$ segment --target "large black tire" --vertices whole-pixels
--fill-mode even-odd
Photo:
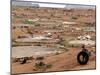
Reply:
[[[89,59],[89,54],[87,52],[81,51],[77,56],[77,60],[79,64],[83,65],[87,64],[87,63]],[[82,57],[82,58],[79,57],[83,56]]]

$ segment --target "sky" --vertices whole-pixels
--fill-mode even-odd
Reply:
[[[24,1],[23,0],[11,0],[13,1],[13,5],[20,5],[24,6],[22,5],[27,6],[31,6],[29,5],[34,6],[34,4],[39,4],[40,7],[48,7],[61,8],[76,8],[89,9],[87,8],[91,9],[95,9],[95,5],[85,5],[77,4],[79,5],[75,4],[70,4],[60,3],[62,4],[57,3],[43,2],[36,2],[32,1],[34,2],[30,1],[31,2],[27,1],[22,2]],[[18,2],[15,2],[16,1]],[[20,3],[20,1],[21,1],[21,2]]]

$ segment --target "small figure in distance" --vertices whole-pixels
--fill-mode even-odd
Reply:
[[[78,63],[82,65],[88,64],[87,63],[89,59],[89,52],[85,47],[85,45],[82,45],[82,51],[78,53],[77,58]]]
[[[84,43],[82,46],[82,50],[83,52],[87,52],[88,54],[88,50],[86,49]]]

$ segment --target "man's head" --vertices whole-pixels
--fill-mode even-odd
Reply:
[[[83,43],[82,48],[85,48],[85,45]]]

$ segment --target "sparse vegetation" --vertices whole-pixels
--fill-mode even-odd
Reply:
[[[79,19],[75,16],[72,16],[72,19],[77,20],[75,19]]]
[[[52,67],[52,65],[50,64],[46,64],[43,62],[39,62],[41,63],[36,63],[35,66],[37,70],[41,71],[45,71],[47,69]]]
[[[24,23],[27,24],[35,24],[35,22],[27,20],[25,20]]]

